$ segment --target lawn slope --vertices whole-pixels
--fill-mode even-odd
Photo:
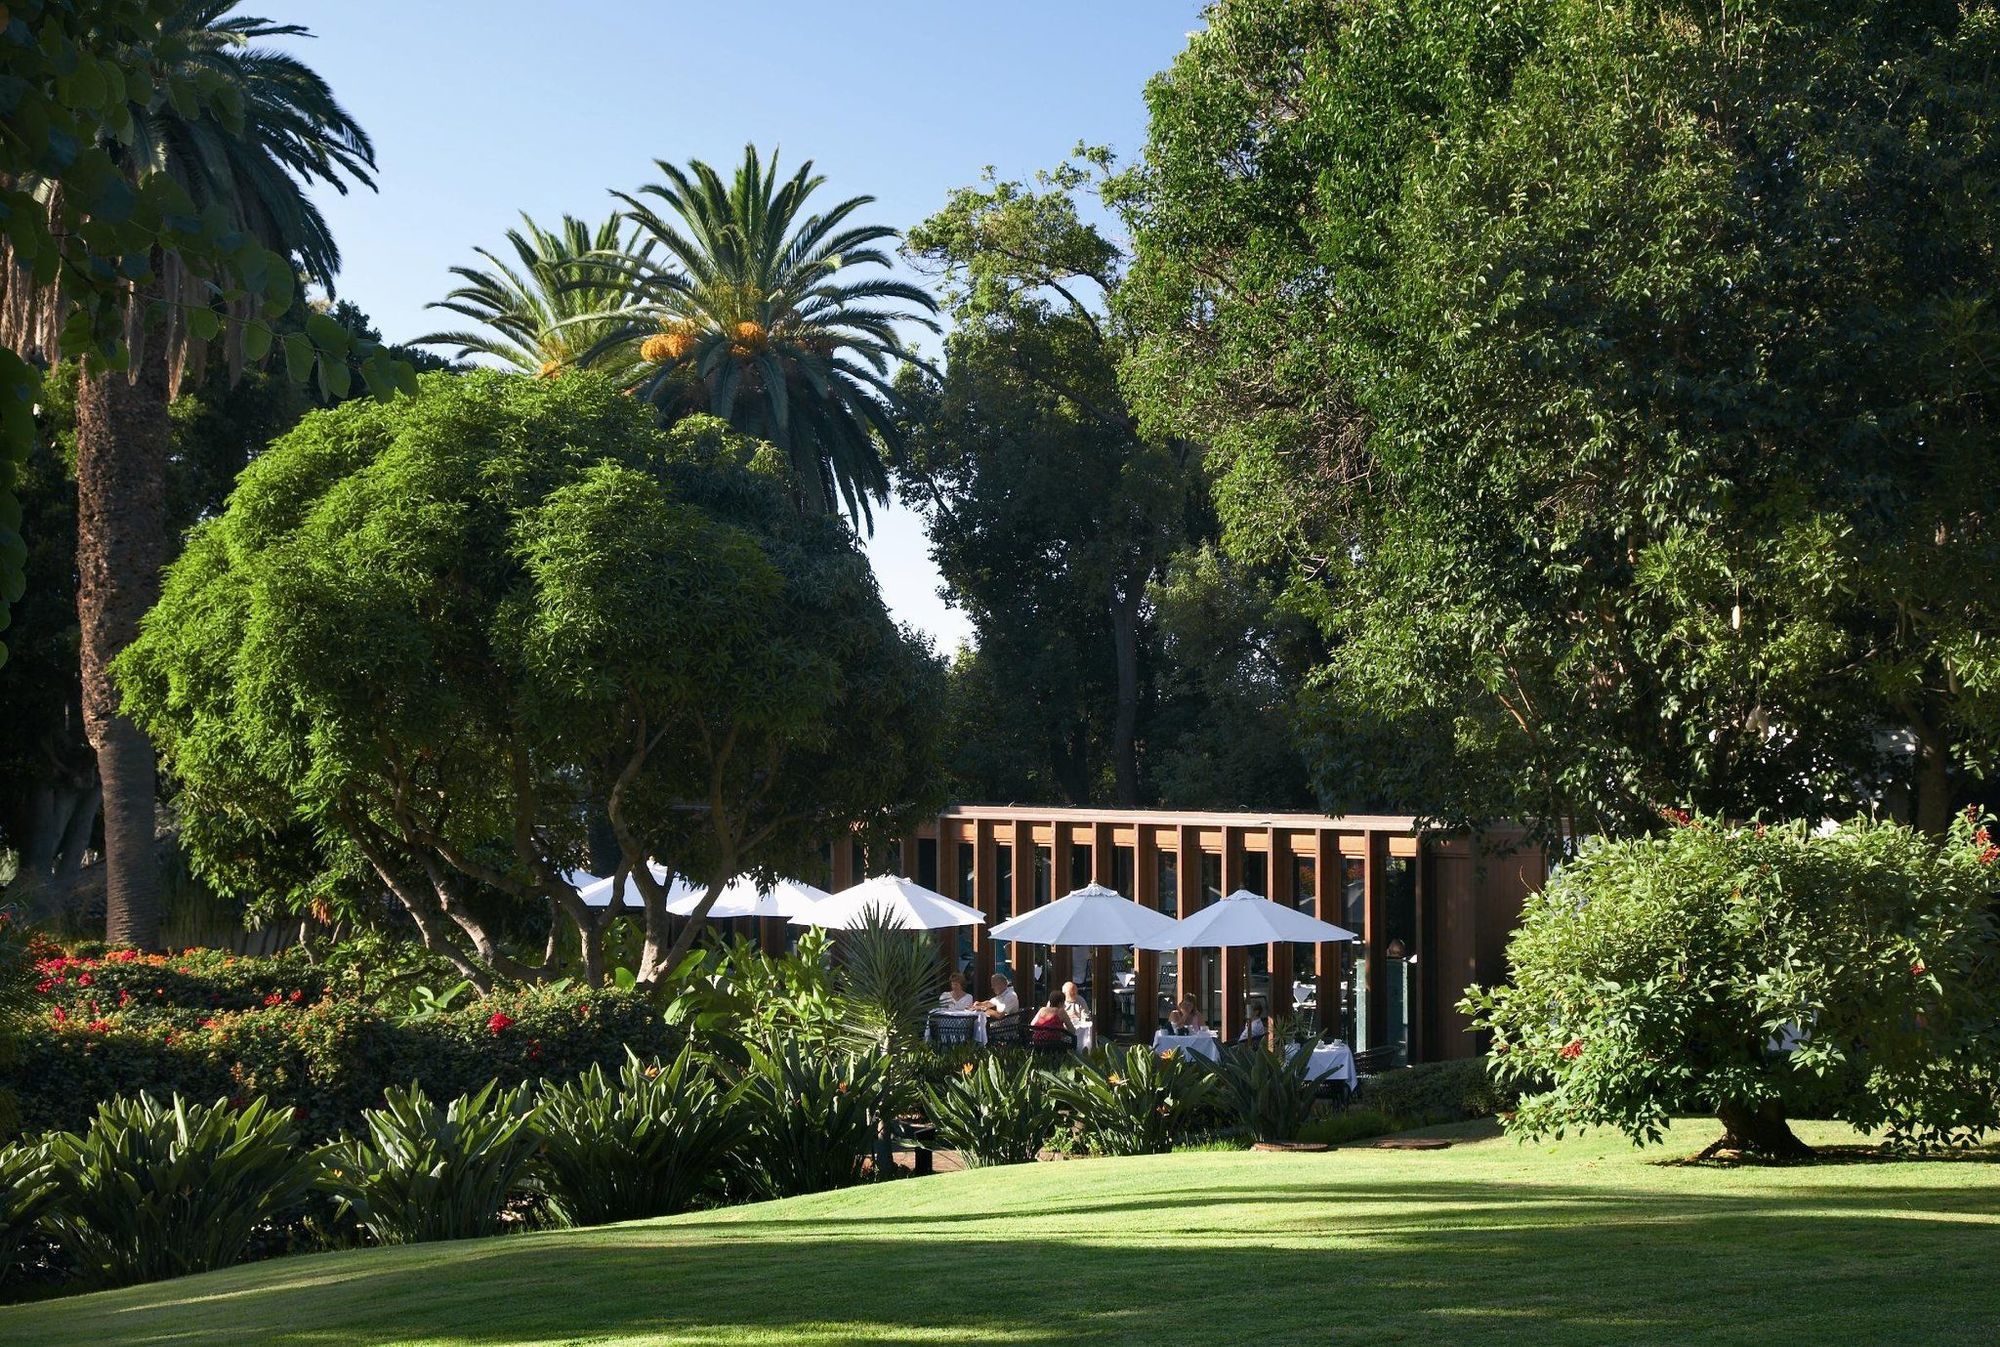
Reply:
[[[1661,1164],[1709,1139],[1699,1127],[1678,1130],[1667,1148],[1640,1153],[1608,1135],[1531,1148],[1476,1135],[1441,1153],[1351,1149],[1323,1155],[1197,1154],[976,1171],[649,1223],[462,1243],[290,1258],[173,1282],[0,1310],[0,1344],[429,1344],[483,1347],[522,1343],[725,1344],[1425,1343],[1536,1344],[1991,1344],[2000,1338],[2000,1168],[1991,1153],[1956,1161],[1715,1170]]]

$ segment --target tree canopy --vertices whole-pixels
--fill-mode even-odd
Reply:
[[[2000,482],[1991,471],[1993,276],[2000,19],[1990,4],[1599,4],[1573,0],[1347,6],[1308,0],[1226,0],[1150,92],[1151,140],[1127,202],[1137,249],[1123,303],[1145,338],[1122,374],[1145,425],[1208,443],[1226,544],[1237,558],[1284,567],[1290,604],[1320,622],[1332,651],[1308,687],[1307,748],[1330,804],[1381,795],[1454,822],[1514,814],[1556,831],[1658,827],[1661,807],[1682,804],[1734,816],[1813,816],[1887,806],[1939,831],[2000,749],[1991,576],[2000,557]]]
[[[660,431],[650,409],[602,378],[574,372],[544,381],[494,373],[426,376],[420,398],[316,412],[247,469],[223,514],[197,528],[120,672],[129,703],[189,801],[187,839],[200,870],[227,890],[258,888],[297,911],[387,886],[426,939],[477,982],[555,977],[571,931],[587,978],[604,977],[603,918],[576,897],[588,816],[607,813],[645,903],[640,981],[659,978],[691,941],[700,917],[669,947],[664,888],[647,869],[654,857],[707,887],[705,907],[737,873],[807,872],[834,839],[888,840],[937,803],[929,711],[940,693],[935,657],[889,621],[863,557],[843,524],[794,510],[771,452],[703,417]]]

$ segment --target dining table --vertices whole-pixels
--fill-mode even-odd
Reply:
[[[1211,1061],[1220,1061],[1219,1039],[1212,1031],[1175,1035],[1163,1029],[1156,1032],[1152,1045],[1155,1053],[1162,1054],[1172,1051],[1179,1051],[1204,1057]]]

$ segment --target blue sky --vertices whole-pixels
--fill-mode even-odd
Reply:
[[[656,0],[246,0],[243,11],[307,25],[316,37],[293,48],[319,70],[376,140],[380,192],[320,196],[344,253],[340,293],[362,306],[392,341],[420,335],[453,316],[423,309],[450,287],[449,266],[472,261],[474,245],[496,246],[522,209],[547,222],[567,212],[596,220],[609,210],[608,187],[633,188],[655,177],[653,160],[734,162],[747,141],[781,149],[788,164],[809,156],[828,177],[824,200],[866,193],[879,199],[870,217],[904,228],[937,208],[950,188],[974,181],[987,164],[1012,177],[1057,162],[1078,139],[1109,144],[1128,158],[1144,143],[1144,81],[1169,63],[1199,22],[1198,0],[1007,0],[999,2],[876,0],[844,5]],[[952,649],[968,628],[940,599],[919,521],[895,508],[880,517],[869,549],[890,608]]]

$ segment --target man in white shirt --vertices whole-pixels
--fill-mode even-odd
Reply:
[[[975,1008],[995,1018],[1017,1013],[1020,1007],[1018,997],[1005,976],[995,972],[991,979],[992,997],[976,1004]]]

